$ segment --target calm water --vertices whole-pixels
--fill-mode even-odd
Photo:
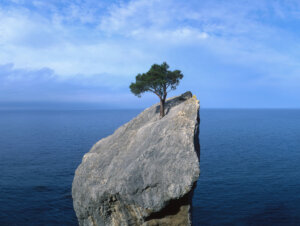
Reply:
[[[300,225],[300,147],[300,110],[202,110],[200,114],[201,120],[200,134],[201,150],[201,174],[193,199],[193,219],[194,225]],[[74,172],[82,157],[96,141],[110,134],[118,127],[133,118],[140,111],[134,110],[124,111],[0,111],[0,225],[77,225],[76,217],[72,207],[71,186]]]

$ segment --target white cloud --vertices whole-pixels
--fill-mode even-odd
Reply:
[[[103,17],[100,26],[101,29],[108,32],[122,32],[126,33],[127,28],[134,30],[141,27],[164,26],[168,21],[168,14],[166,5],[170,4],[169,0],[164,1],[158,0],[146,1],[148,0],[140,0],[136,1],[131,1],[127,4],[123,4],[117,5],[112,6],[107,15],[108,16]]]
[[[183,28],[179,28],[171,30],[160,30],[140,29],[134,30],[129,33],[131,37],[141,41],[156,42],[160,42],[160,44],[167,44],[168,46],[173,44],[178,45],[184,45],[195,44],[195,42],[200,41],[209,37],[210,36],[206,33],[192,28],[185,27]]]
[[[181,6],[174,1],[166,0],[167,1],[155,0],[150,1],[144,0],[137,1],[131,1],[127,4],[116,5],[112,7],[107,15],[102,18],[99,28],[108,35],[120,34],[126,37],[147,41],[160,41],[164,43],[175,44],[187,44],[192,41],[196,41],[207,38],[208,34],[197,27],[192,27],[181,23],[188,15],[183,16],[181,10],[186,10],[179,7]]]
[[[53,20],[45,18],[40,15],[32,13],[25,8],[8,10],[0,10],[0,63],[14,62],[17,67],[22,67],[37,68],[48,67],[54,69],[59,75],[69,76],[79,74],[88,75],[102,73],[125,75],[137,71],[133,68],[139,68],[138,64],[148,59],[152,55],[146,56],[140,49],[129,43],[121,43],[102,38],[98,31],[93,30],[80,25],[76,26],[70,26],[60,23],[53,23]]]
[[[31,7],[26,7],[20,1],[18,7],[13,6],[0,9],[0,64],[14,62],[16,67],[36,69],[47,67],[52,69],[61,76],[89,75],[106,73],[128,77],[145,70],[153,63],[168,59],[170,51],[184,54],[184,48],[194,47],[194,51],[200,51],[204,49],[222,60],[251,65],[258,63],[257,69],[265,63],[275,62],[284,66],[294,65],[298,60],[297,56],[278,48],[278,44],[291,45],[297,41],[289,32],[270,24],[260,22],[268,18],[269,11],[276,11],[280,18],[292,11],[295,16],[300,5],[290,0],[287,4],[277,1],[270,5],[268,1],[215,1],[192,1],[188,3],[172,0],[132,0],[128,2],[119,1],[107,7],[103,2],[92,0],[70,2],[62,1],[37,1],[31,1]],[[282,37],[293,42],[290,44],[282,42]]]

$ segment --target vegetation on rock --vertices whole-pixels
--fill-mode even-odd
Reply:
[[[180,79],[182,79],[183,75],[180,70],[176,70],[172,71],[168,70],[170,66],[165,62],[160,65],[156,64],[153,64],[150,69],[147,73],[139,74],[136,77],[136,83],[131,83],[130,88],[131,92],[136,96],[141,97],[141,94],[145,92],[151,92],[155,94],[159,97],[160,101],[160,116],[164,118],[165,112],[165,103],[167,95],[171,90],[175,90],[179,83]]]

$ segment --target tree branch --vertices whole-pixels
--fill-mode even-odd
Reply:
[[[157,95],[161,100],[162,98],[155,90],[148,88],[148,91],[150,91]]]

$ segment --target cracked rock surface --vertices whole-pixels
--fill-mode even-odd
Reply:
[[[166,103],[166,116],[160,119],[159,114],[159,105],[157,104],[145,110],[136,117],[116,130],[113,134],[97,142],[88,153],[84,155],[82,162],[76,170],[72,187],[73,204],[80,225],[92,226],[101,225],[190,225],[190,207],[192,193],[199,175],[199,154],[200,150],[198,137],[199,133],[199,102],[189,91],[179,96],[168,99]]]

